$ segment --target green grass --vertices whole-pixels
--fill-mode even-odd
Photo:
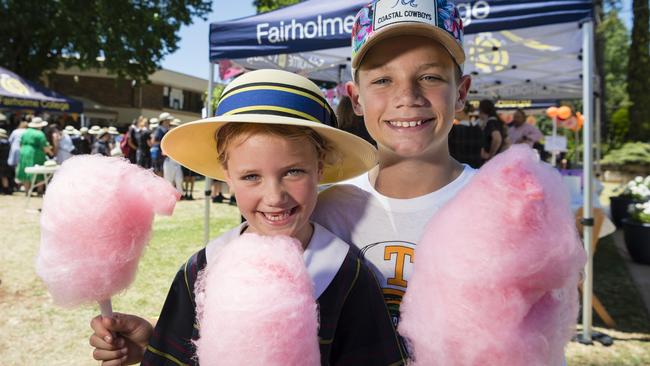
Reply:
[[[0,268],[0,314],[0,365],[6,366],[43,365],[98,365],[92,358],[88,339],[91,334],[89,323],[92,317],[98,314],[98,305],[92,304],[71,309],[61,308],[53,304],[41,280],[36,276],[33,265],[39,244],[39,214],[35,209],[41,205],[41,199],[32,199],[29,210],[25,209],[25,197],[16,194],[10,197],[0,197]],[[152,238],[141,261],[135,281],[129,289],[113,298],[113,311],[131,313],[153,318],[158,316],[172,280],[180,266],[191,254],[202,247],[204,206],[202,200],[179,202],[172,217],[157,217],[154,222]],[[238,210],[232,206],[211,204],[211,238],[239,223]]]
[[[594,330],[604,333],[614,338],[614,344],[609,347],[605,347],[598,343],[591,346],[582,345],[574,342],[570,343],[567,349],[567,359],[568,365],[600,366],[645,366],[650,365],[650,319],[639,293],[632,281],[623,259],[618,252],[615,246],[613,234],[600,240],[594,257],[593,268],[594,276],[593,280],[594,292],[598,297],[617,324],[615,329],[607,329],[601,319],[593,311],[593,318]]]

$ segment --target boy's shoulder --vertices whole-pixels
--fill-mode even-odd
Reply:
[[[396,199],[385,196],[373,188],[369,180],[368,173],[347,181],[333,185],[320,193],[318,199],[318,204],[316,208],[316,217],[320,216],[325,211],[329,212],[332,208],[339,212],[344,212],[355,207],[366,207],[370,204],[379,205],[385,208],[393,208],[399,211],[405,210],[408,211],[423,205],[427,205],[432,201],[446,201],[464,187],[474,175],[478,171],[468,165],[464,165],[463,170],[459,176],[443,187],[433,192],[420,196],[408,199]]]

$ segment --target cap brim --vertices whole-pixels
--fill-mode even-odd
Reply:
[[[377,153],[375,148],[363,139],[341,130],[319,123],[306,121],[302,119],[280,116],[252,114],[243,114],[208,118],[184,124],[169,131],[161,141],[161,147],[164,154],[191,170],[206,176],[222,181],[226,181],[226,175],[218,159],[216,133],[224,124],[241,122],[301,126],[311,128],[334,145],[334,149],[340,154],[340,160],[336,166],[325,165],[320,183],[324,184],[340,182],[357,176],[367,171],[377,164]]]
[[[386,27],[380,30],[361,47],[352,61],[352,68],[357,69],[368,51],[378,42],[390,38],[398,36],[407,35],[420,36],[432,39],[440,43],[450,54],[456,63],[462,67],[466,57],[463,49],[459,43],[447,32],[439,28],[426,24],[418,23],[410,24],[398,23]]]

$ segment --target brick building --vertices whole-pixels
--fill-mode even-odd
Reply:
[[[141,115],[148,117],[156,117],[163,112],[168,112],[185,122],[200,119],[203,106],[203,97],[208,85],[207,80],[169,70],[160,70],[151,75],[148,83],[137,83],[130,79],[118,80],[116,76],[108,74],[105,70],[81,70],[77,68],[61,69],[49,74],[45,78],[45,83],[47,87],[84,103],[84,115],[87,125],[97,124],[102,125],[114,125],[120,127],[127,126],[136,118]]]

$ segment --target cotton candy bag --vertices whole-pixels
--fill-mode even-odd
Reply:
[[[271,237],[252,234],[245,234],[223,247],[213,258],[208,258],[208,266],[199,274],[195,287],[196,309],[200,338],[196,341],[197,357],[201,365],[320,366],[317,305],[313,293],[313,286],[303,260],[301,242],[288,237]]]
[[[514,146],[487,163],[458,195],[449,202],[431,219],[415,252],[414,270],[401,306],[400,334],[407,339],[413,360],[411,365],[474,365],[545,366],[562,364],[564,347],[573,334],[578,310],[577,286],[586,258],[574,225],[574,218],[569,207],[569,198],[558,172],[546,164],[539,162],[532,150],[524,146]]]
[[[73,157],[64,162],[53,178],[44,197],[41,218],[41,241],[36,263],[37,274],[42,278],[56,303],[65,306],[73,306],[94,301],[107,301],[113,295],[127,288],[133,281],[140,257],[150,237],[154,213],[171,215],[179,194],[169,183],[154,174],[120,158],[111,158],[98,155],[82,155]]]

